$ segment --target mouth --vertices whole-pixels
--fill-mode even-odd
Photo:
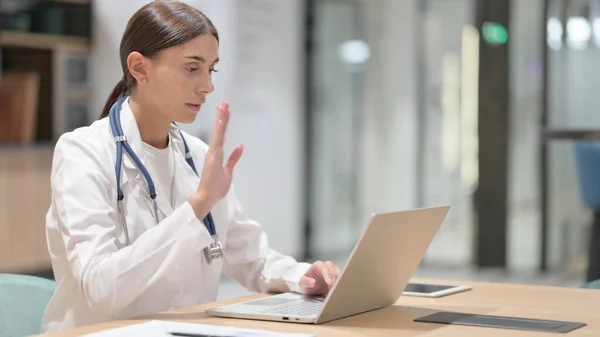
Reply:
[[[190,109],[195,112],[198,112],[200,109],[202,105],[203,104],[198,104],[186,103],[186,106]]]

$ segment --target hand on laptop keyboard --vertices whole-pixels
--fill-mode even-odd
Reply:
[[[341,271],[339,267],[330,261],[323,262],[321,261],[316,261],[308,270],[300,281],[300,287],[305,294],[312,294],[310,295],[320,294],[325,295],[330,291],[337,279]]]

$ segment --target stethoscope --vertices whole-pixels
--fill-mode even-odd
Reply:
[[[116,169],[117,188],[118,194],[117,198],[119,210],[122,220],[125,235],[126,245],[129,245],[129,235],[122,202],[124,195],[121,186],[121,172],[123,148],[134,162],[144,177],[147,183],[150,196],[153,202],[153,208],[155,220],[157,224],[159,223],[158,216],[158,208],[156,200],[157,195],[153,181],[149,173],[139,158],[128,143],[121,126],[120,115],[121,108],[123,103],[127,98],[127,96],[117,101],[111,108],[109,114],[109,119],[112,133],[116,145],[117,153],[115,171]],[[204,249],[204,254],[208,263],[211,264],[213,259],[219,258],[223,256],[223,246],[218,239],[212,214],[209,212],[203,220],[203,222],[214,240],[214,242]],[[187,162],[195,173],[198,175],[191,153],[180,129],[179,131],[185,150],[185,157]]]

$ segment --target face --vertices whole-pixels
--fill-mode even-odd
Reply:
[[[137,79],[137,91],[150,106],[157,107],[152,112],[159,115],[169,122],[190,123],[194,121],[208,94],[214,91],[212,80],[212,74],[218,61],[218,40],[211,34],[204,34],[182,45],[163,50],[153,59],[142,58],[140,62],[140,74],[131,72]]]

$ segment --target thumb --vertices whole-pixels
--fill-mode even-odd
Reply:
[[[231,175],[233,172],[233,170],[235,166],[241,157],[244,149],[244,145],[240,145],[232,152],[226,165],[227,170]]]
[[[303,277],[300,281],[299,285],[302,290],[310,292],[311,290],[316,288],[317,283],[315,279],[308,276],[303,276]]]

